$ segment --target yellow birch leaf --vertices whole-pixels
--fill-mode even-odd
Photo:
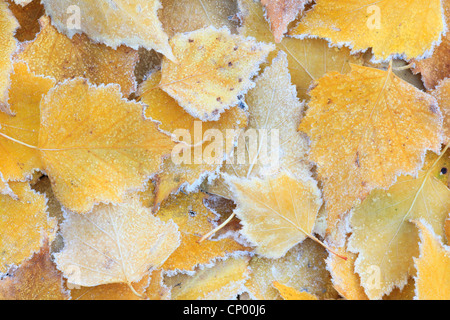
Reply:
[[[0,230],[2,230],[0,237],[0,273],[6,273],[11,266],[20,264],[34,253],[38,252],[44,243],[44,239],[53,240],[56,229],[56,221],[48,217],[45,196],[39,194],[31,190],[29,183],[19,182],[12,182],[8,184],[17,197],[17,201],[8,195],[0,195]]]
[[[441,242],[441,238],[434,233],[433,228],[423,219],[414,222],[420,231],[420,257],[414,258],[415,266],[417,270],[417,276],[415,277],[416,287],[416,299],[423,300],[450,300],[450,247],[446,246]]]
[[[8,91],[10,87],[10,73],[12,72],[13,66],[12,56],[16,48],[17,40],[13,37],[19,25],[17,21],[8,7],[8,3],[4,1],[0,1],[0,112],[4,111],[5,112],[12,113],[7,103],[8,99]]]
[[[125,203],[114,205],[97,205],[92,212],[84,215],[66,211],[65,220],[61,227],[65,245],[64,249],[54,255],[58,269],[63,272],[69,283],[88,287],[112,283],[125,283],[130,285],[134,282],[138,282],[152,269],[158,269],[179,245],[180,237],[176,224],[170,221],[165,223],[152,215],[151,210],[142,206],[137,197],[128,199]]]
[[[241,254],[250,250],[229,237],[216,240],[205,240],[199,243],[202,236],[214,229],[214,223],[217,218],[217,216],[205,207],[204,202],[207,196],[202,193],[188,194],[180,193],[176,196],[172,196],[164,202],[157,214],[157,217],[166,222],[172,220],[178,225],[181,236],[181,244],[162,266],[162,269],[166,272],[174,273],[179,272],[193,272],[196,267],[200,265],[207,265],[213,263],[218,260],[224,259],[233,254]]]
[[[232,31],[236,29],[236,23],[229,18],[236,14],[237,10],[237,5],[236,0],[161,0],[162,6],[159,16],[166,32],[171,37],[179,33],[194,31],[211,25],[217,28],[226,27]]]
[[[273,286],[277,289],[284,300],[319,300],[315,296],[309,293],[305,292],[301,292],[293,288],[280,283],[277,281],[273,281]]]
[[[90,211],[95,203],[106,202],[122,202],[125,191],[141,189],[147,179],[159,169],[163,155],[169,154],[174,145],[170,138],[159,131],[155,122],[144,119],[143,111],[144,105],[123,99],[118,85],[92,86],[84,79],[77,78],[58,85],[47,94],[41,103],[41,124],[39,140],[39,146],[45,169],[52,182],[53,191],[62,204],[70,210],[82,213]]]
[[[11,116],[0,111],[0,171],[6,181],[24,181],[31,178],[34,170],[42,170],[42,164],[38,150],[32,148],[12,140],[6,137],[11,137],[27,145],[36,146],[38,141],[40,122],[40,111],[39,107],[43,96],[54,86],[55,81],[51,79],[38,76],[29,71],[27,65],[23,62],[16,62],[14,65],[14,71],[11,75],[11,88],[9,91],[9,104],[15,115]]]
[[[241,232],[252,243],[256,246],[255,252],[266,257],[276,259],[284,256],[287,251],[304,240],[307,236],[311,236],[317,214],[322,204],[321,195],[316,183],[311,177],[299,179],[283,171],[275,176],[269,176],[262,180],[258,178],[246,179],[227,177],[226,179],[234,191],[234,199],[237,204],[235,212],[243,226]]]
[[[23,263],[18,269],[14,271],[12,275],[6,277],[0,281],[0,300],[68,300],[69,296],[63,287],[63,281],[62,274],[56,268],[51,259],[51,255],[48,243],[46,243],[39,252],[35,253],[31,259]]]
[[[153,72],[140,87],[140,101],[148,105],[145,111],[146,117],[161,122],[159,128],[168,134],[173,135],[173,139],[181,139],[176,132],[179,132],[184,144],[178,144],[179,148],[171,154],[180,154],[180,158],[171,157],[165,160],[161,172],[157,177],[157,185],[155,203],[156,207],[173,192],[183,187],[191,191],[196,188],[202,179],[219,168],[225,158],[232,150],[240,129],[247,126],[247,113],[239,108],[232,108],[224,112],[218,121],[211,121],[203,122],[195,118],[181,108],[175,100],[159,88],[158,84],[161,78],[161,72]],[[215,153],[207,150],[214,149]]]
[[[101,42],[115,49],[122,44],[137,50],[140,46],[149,50],[153,49],[163,54],[169,59],[173,59],[172,51],[168,42],[168,36],[163,30],[162,25],[158,18],[158,11],[161,7],[160,0],[124,0],[106,1],[76,0],[42,0],[47,14],[52,18],[53,25],[61,32],[72,38],[74,34],[83,32],[90,38],[96,42]]]
[[[310,93],[311,98],[308,109],[299,129],[307,134],[311,141],[310,160],[316,163],[319,180],[324,184],[323,191],[328,213],[328,230],[332,229],[340,217],[376,188],[389,188],[400,174],[416,174],[421,167],[426,150],[440,151],[441,137],[442,115],[434,98],[400,79],[392,71],[392,66],[386,71],[354,65],[349,74],[330,73],[317,81],[314,88]]]
[[[272,52],[269,56],[269,60],[276,56],[278,50],[282,50],[288,55],[289,70],[292,78],[292,82],[297,88],[298,95],[300,99],[309,99],[307,92],[310,85],[313,81],[321,77],[327,72],[336,71],[343,73],[350,71],[350,63],[362,64],[363,62],[361,55],[351,56],[349,49],[345,48],[340,49],[336,48],[330,48],[327,41],[319,39],[305,39],[303,40],[285,37],[281,42],[276,45],[277,50]],[[239,9],[240,11],[239,15],[242,27],[238,30],[241,35],[254,37],[257,41],[268,42],[273,42],[273,37],[269,25],[265,19],[263,9],[260,3],[252,0],[238,0]]]
[[[210,268],[197,269],[194,275],[179,274],[172,277],[165,277],[165,284],[171,288],[171,298],[174,300],[229,300],[234,298],[243,291],[244,284],[249,275],[248,262],[248,258],[244,257],[242,258],[230,258],[224,261],[219,262]]]
[[[347,257],[347,261],[335,255],[329,255],[326,260],[327,268],[329,270],[332,277],[333,286],[341,296],[348,300],[368,300],[368,298],[364,291],[364,289],[361,285],[361,280],[359,276],[355,271],[355,262],[357,255],[347,250],[347,244],[343,247],[339,248],[334,248],[332,249],[340,255]]]
[[[374,55],[374,60],[388,60],[393,57],[403,58],[407,60],[414,58],[421,59],[430,55],[435,45],[441,41],[441,34],[444,30],[443,12],[440,0],[408,0],[400,1],[382,0],[375,2],[371,0],[318,0],[312,10],[308,11],[298,25],[290,31],[289,35],[300,37],[318,37],[327,39],[334,44],[340,46],[345,44],[352,48],[353,52],[364,51],[371,47]]]
[[[280,300],[282,297],[272,284],[275,281],[299,291],[306,292],[315,296],[321,299],[335,299],[339,297],[331,282],[331,278],[324,261],[327,256],[326,250],[311,239],[306,239],[303,243],[294,247],[283,257],[279,259],[270,259],[257,256],[253,257],[250,262],[250,267],[252,271],[251,275],[245,285],[248,292],[253,299],[262,300]]]
[[[374,190],[370,195],[360,206],[355,209],[350,221],[353,233],[349,239],[348,249],[359,254],[355,262],[355,270],[361,278],[361,283],[369,299],[381,299],[384,294],[388,294],[396,287],[402,288],[407,282],[409,277],[415,274],[413,257],[418,256],[419,248],[419,238],[417,230],[413,224],[408,221],[412,219],[425,219],[434,229],[438,235],[444,236],[444,224],[450,211],[450,190],[439,179],[441,168],[450,164],[449,153],[447,152],[440,157],[430,154],[426,165],[416,178],[409,176],[401,176],[395,184],[387,190]]]
[[[441,81],[450,76],[450,64],[448,64],[450,48],[450,32],[448,32],[443,36],[441,44],[435,48],[431,57],[418,61],[414,60],[415,67],[413,70],[415,74],[420,73],[425,87],[429,90],[434,89],[439,83]],[[450,24],[450,0],[442,0],[442,3],[445,15],[445,19],[447,26]]]
[[[224,163],[221,171],[221,175],[210,187],[206,186],[207,191],[230,199],[234,196],[223,178],[224,173],[233,176],[245,178],[256,176],[263,176],[279,171],[280,167],[298,177],[310,175],[310,165],[307,160],[308,138],[297,130],[303,115],[304,104],[298,100],[295,86],[292,85],[289,73],[286,53],[280,51],[278,55],[259,77],[255,80],[256,86],[248,92],[245,98],[249,114],[249,124],[239,137],[232,158]]]
[[[446,78],[446,79],[439,83],[435,90],[431,90],[430,94],[435,97],[442,112],[444,119],[443,127],[444,131],[444,143],[446,144],[450,143],[450,78]]]
[[[270,23],[272,32],[275,38],[275,42],[279,43],[282,39],[287,31],[289,23],[295,20],[298,15],[301,15],[304,9],[306,4],[313,0],[261,0],[261,4],[265,7],[266,11],[266,17]]]
[[[71,39],[60,33],[52,26],[48,17],[44,16],[39,21],[41,27],[41,31],[33,41],[24,44],[21,52],[16,55],[18,59],[26,61],[32,71],[37,74],[54,77],[58,82],[77,77],[82,77],[87,79],[92,83],[97,85],[115,83],[120,84],[122,93],[127,96],[136,90],[136,83],[134,73],[134,69],[139,57],[137,51],[127,47],[121,46],[114,50],[106,45],[94,43],[84,34],[77,34]]]
[[[257,42],[253,39],[230,34],[229,30],[225,28],[219,30],[213,27],[209,27],[195,31],[176,35],[170,41],[178,64],[164,58],[162,64],[162,75],[160,87],[170,95],[191,115],[202,120],[218,120],[223,111],[236,105],[239,101],[238,97],[254,86],[251,78],[258,72],[260,63],[264,62],[269,52],[274,49],[273,45]]]

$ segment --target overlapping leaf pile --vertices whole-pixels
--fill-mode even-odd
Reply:
[[[450,195],[448,173],[450,166],[450,79],[447,25],[450,21],[450,0],[371,1],[367,0],[120,0],[110,1],[64,0],[0,1],[0,299],[232,299],[236,298],[306,300],[327,299],[450,299]]]

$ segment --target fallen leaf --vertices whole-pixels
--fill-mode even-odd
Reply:
[[[313,295],[321,299],[337,299],[339,296],[332,286],[330,274],[326,269],[325,260],[327,253],[325,249],[310,239],[306,239],[303,243],[294,247],[283,257],[279,259],[270,259],[256,256],[250,261],[251,275],[245,286],[251,297],[258,300],[278,300],[282,298],[277,290],[273,287],[272,283],[276,281],[299,291],[303,291]]]
[[[40,24],[39,26],[38,19],[45,13],[44,8],[40,1],[41,0],[33,0],[28,4],[24,6],[17,4],[11,0],[6,0],[9,4],[9,8],[12,12],[14,16],[18,21],[20,26],[16,31],[15,35],[16,39],[22,42],[27,41],[33,40],[40,29]]]
[[[299,179],[283,171],[275,176],[270,176],[263,179],[253,178],[249,180],[230,177],[225,178],[234,190],[234,201],[238,204],[235,212],[243,226],[241,233],[245,235],[248,240],[256,246],[255,252],[263,256],[276,259],[285,255],[287,251],[311,235],[317,214],[322,204],[321,195],[316,182],[310,177]]]
[[[121,202],[126,191],[143,188],[145,181],[159,169],[163,155],[169,154],[174,145],[170,138],[159,131],[155,122],[144,119],[143,113],[144,105],[123,99],[118,85],[92,86],[85,79],[77,78],[58,85],[47,94],[41,103],[41,126],[39,140],[39,146],[44,167],[52,182],[53,191],[62,204],[70,210],[82,213],[90,211],[96,202]]]
[[[333,286],[341,296],[348,300],[368,300],[368,298],[364,291],[364,289],[361,285],[361,280],[359,276],[355,271],[355,261],[358,255],[348,251],[346,244],[344,247],[338,248],[333,248],[338,254],[346,257],[348,259],[345,260],[335,255],[329,255],[325,261],[332,278]]]
[[[157,86],[161,78],[161,72],[153,72],[140,87],[140,101],[148,105],[145,111],[146,117],[161,122],[159,128],[177,140],[181,139],[184,144],[179,144],[179,148],[173,150],[172,157],[165,160],[161,172],[157,177],[157,184],[155,202],[155,208],[173,192],[177,191],[181,188],[186,188],[190,191],[195,190],[204,177],[211,174],[218,169],[228,154],[232,151],[236,139],[241,129],[247,126],[247,113],[239,108],[232,108],[224,112],[218,121],[211,121],[203,122],[193,117],[180,107],[175,100]],[[177,133],[181,134],[180,138]]]
[[[137,51],[124,46],[120,46],[115,50],[103,44],[98,44],[93,42],[84,34],[76,34],[71,39],[60,33],[52,26],[48,17],[44,16],[39,21],[41,28],[40,32],[33,41],[24,44],[19,54],[17,54],[17,59],[26,61],[32,71],[37,74],[54,77],[58,82],[77,77],[83,77],[87,79],[92,83],[97,85],[113,83],[120,84],[123,95],[127,96],[136,90],[136,83],[134,75],[134,69],[139,58]]]
[[[12,113],[7,104],[8,98],[8,91],[10,87],[10,74],[13,69],[12,53],[16,50],[16,40],[14,35],[19,25],[17,21],[8,7],[8,3],[2,0],[0,3],[0,72],[0,111]]]
[[[160,0],[122,0],[95,2],[88,0],[42,0],[47,14],[52,18],[53,25],[61,32],[72,38],[74,34],[83,32],[94,41],[103,43],[115,49],[122,44],[137,50],[140,46],[149,50],[153,49],[163,54],[169,59],[173,59],[172,51],[168,42],[168,36],[163,30],[162,25],[158,18],[158,11],[161,7]]]
[[[204,121],[209,120],[218,120],[221,113],[227,109],[236,105],[239,101],[238,97],[254,86],[250,78],[258,72],[260,63],[264,62],[269,52],[273,50],[273,45],[256,42],[252,39],[230,34],[229,30],[225,28],[219,30],[213,27],[209,27],[191,32],[178,34],[170,40],[178,64],[164,58],[162,64],[162,77],[159,87],[170,95],[191,115]]]
[[[174,273],[180,272],[185,273],[194,272],[195,267],[214,264],[216,261],[225,259],[232,255],[246,254],[250,250],[229,237],[215,240],[206,240],[198,243],[202,236],[210,231],[215,227],[214,223],[218,217],[212,212],[205,207],[204,202],[207,197],[204,193],[185,194],[181,192],[176,196],[172,196],[165,201],[155,216],[166,222],[172,220],[178,225],[181,236],[181,241],[180,245],[164,264],[162,268],[165,272]]]
[[[431,0],[426,2],[419,0],[406,0],[401,2],[386,0],[374,2],[370,0],[318,0],[312,10],[308,11],[300,22],[289,34],[296,37],[318,37],[327,39],[334,44],[340,46],[344,44],[352,48],[352,52],[364,51],[371,47],[374,54],[374,60],[388,60],[395,56],[408,60],[414,58],[422,59],[429,56],[435,45],[441,41],[441,34],[444,30],[443,12],[440,0]]]
[[[420,73],[425,87],[429,90],[434,89],[439,83],[441,81],[450,76],[450,65],[448,62],[448,53],[450,49],[450,32],[447,32],[442,38],[442,42],[435,48],[431,57],[419,61],[415,60],[412,62],[415,64],[414,73]],[[442,4],[445,16],[445,21],[448,27],[450,21],[450,0],[442,0]]]
[[[115,205],[97,205],[92,212],[84,215],[65,211],[65,220],[61,227],[65,245],[64,249],[54,255],[58,269],[63,272],[69,283],[82,286],[94,286],[112,283],[125,283],[131,286],[132,282],[138,282],[152,269],[158,269],[179,245],[180,237],[176,224],[172,222],[165,223],[152,215],[151,210],[143,207],[138,198],[131,198],[126,203]]]
[[[420,257],[414,258],[415,266],[417,270],[417,276],[415,277],[416,287],[416,299],[423,300],[450,300],[450,248],[446,246],[441,242],[441,238],[434,233],[433,228],[424,220],[422,219],[414,222],[420,231]]]
[[[248,258],[245,257],[241,258],[232,258],[219,262],[210,268],[198,269],[193,276],[182,274],[165,278],[165,284],[171,288],[171,298],[174,300],[229,300],[234,298],[243,291],[244,284],[249,275],[248,262]]]
[[[275,42],[280,43],[284,35],[287,31],[289,23],[295,20],[299,14],[300,16],[304,9],[306,4],[313,0],[261,0],[261,4],[265,7],[266,11],[267,18],[270,23],[272,32],[275,38]]]
[[[318,80],[310,93],[311,97],[308,109],[299,129],[307,134],[311,141],[310,160],[317,164],[318,177],[323,184],[323,192],[328,213],[328,230],[332,229],[340,217],[376,188],[389,188],[400,174],[415,174],[421,168],[426,150],[430,150],[439,153],[441,145],[441,135],[442,115],[433,97],[419,90],[395,76],[391,67],[386,71],[353,65],[349,74],[330,73]]]
[[[42,162],[40,158],[39,151],[28,146],[36,146],[38,141],[40,122],[40,111],[39,107],[42,97],[55,85],[55,81],[49,78],[34,75],[23,61],[14,63],[14,70],[11,76],[11,87],[9,91],[9,103],[11,110],[15,113],[14,117],[0,111],[0,149],[2,150],[0,154],[0,171],[3,177],[7,181],[23,181],[31,179],[34,170],[42,170]]]
[[[380,299],[384,294],[388,294],[396,287],[402,288],[407,282],[409,277],[415,274],[413,257],[418,255],[419,249],[418,245],[419,239],[416,227],[408,220],[424,218],[434,229],[438,235],[444,236],[444,225],[450,210],[450,191],[445,184],[438,180],[442,166],[450,164],[449,154],[445,153],[438,157],[430,154],[426,165],[416,178],[408,176],[401,176],[395,184],[387,190],[374,190],[370,195],[360,206],[356,208],[351,218],[352,234],[349,240],[348,250],[359,254],[355,264],[355,270],[361,278],[361,283],[369,299]]]
[[[415,283],[413,278],[409,278],[408,283],[401,289],[397,288],[397,287],[388,295],[383,297],[383,300],[392,300],[396,301],[403,300],[413,300],[415,295]]]
[[[361,55],[350,56],[350,51],[346,48],[330,48],[327,41],[319,39],[305,39],[303,40],[285,37],[280,43],[276,44],[277,49],[270,54],[268,60],[270,61],[277,55],[277,51],[282,50],[287,54],[290,74],[292,78],[292,82],[297,88],[298,95],[300,99],[309,99],[307,92],[310,85],[313,81],[321,77],[328,72],[335,71],[346,73],[351,70],[349,63],[363,64],[363,60]],[[252,0],[238,0],[239,10],[239,16],[242,26],[239,30],[239,33],[246,37],[250,36],[256,38],[257,41],[268,42],[273,41],[273,36],[269,25],[264,18],[263,8],[260,3]]]
[[[288,68],[288,63],[286,53],[280,51],[277,57],[273,60],[271,65],[265,69],[263,74],[255,80],[256,86],[248,92],[245,99],[248,107],[249,119],[249,125],[240,135],[231,160],[224,163],[221,171],[221,175],[211,186],[207,186],[207,191],[230,199],[234,196],[223,178],[225,174],[242,178],[250,178],[256,176],[263,176],[279,171],[280,167],[294,175],[300,177],[310,175],[310,165],[307,160],[308,144],[307,137],[297,130],[303,115],[304,104],[298,100],[295,88],[292,84]],[[252,133],[257,135],[252,140]]]
[[[56,268],[51,259],[51,255],[48,243],[46,243],[39,252],[35,253],[31,259],[23,263],[13,274],[6,277],[0,281],[0,300],[68,300],[69,296],[62,286],[62,274]]]
[[[35,253],[44,245],[44,238],[51,242],[54,238],[54,234],[56,231],[56,221],[48,217],[46,209],[46,197],[31,190],[29,183],[21,182],[12,182],[8,184],[17,197],[17,201],[8,195],[0,195],[0,230],[2,230],[0,237],[0,248],[2,248],[0,255],[0,274],[7,272],[10,267],[19,265]]]
[[[237,10],[236,0],[161,0],[162,6],[163,7],[159,15],[164,28],[165,32],[171,37],[179,33],[194,31],[205,27],[212,26],[217,28],[226,27],[232,31],[236,29],[236,23],[229,18],[236,14]]]
[[[442,112],[444,119],[443,129],[444,131],[444,143],[446,144],[450,143],[450,85],[450,77],[440,82],[436,89],[431,91],[430,94],[435,97]]]
[[[280,283],[277,281],[273,281],[273,286],[277,289],[284,300],[319,300],[315,296],[306,292],[301,292],[293,288]]]

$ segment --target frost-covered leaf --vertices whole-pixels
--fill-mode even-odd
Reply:
[[[155,122],[144,119],[144,105],[123,99],[118,85],[92,86],[85,79],[78,78],[66,81],[52,89],[44,98],[41,104],[41,124],[39,140],[39,146],[45,169],[52,182],[53,191],[63,205],[73,211],[84,213],[90,211],[95,203],[106,202],[121,202],[126,191],[143,188],[144,182],[153,174],[158,171],[162,161],[162,156],[170,153],[174,145],[170,138],[159,131]]]
[[[313,0],[261,0],[262,5],[266,8],[266,12],[267,18],[270,23],[272,32],[274,34],[275,40],[278,44],[282,39],[287,30],[289,23],[296,19],[297,16],[302,13],[304,9],[306,4]]]
[[[225,178],[234,192],[234,199],[237,205],[235,212],[242,222],[243,226],[242,232],[256,247],[255,252],[263,256],[276,259],[284,256],[287,251],[297,244],[303,241],[306,237],[311,236],[317,214],[322,204],[321,195],[316,182],[311,178],[297,178],[283,171],[275,176],[270,176],[263,179],[254,178],[250,179],[242,179],[231,177]]]
[[[213,26],[217,28],[226,27],[232,31],[236,29],[236,23],[230,19],[237,11],[237,5],[236,0],[160,0],[163,7],[159,14],[162,23],[165,31],[171,37],[178,33],[188,32],[210,26]]]
[[[7,195],[0,195],[0,235],[0,274],[8,272],[9,267],[14,265],[18,266],[25,260],[40,250],[44,243],[45,238],[51,242],[54,238],[56,230],[56,220],[48,218],[45,196],[39,194],[31,190],[29,183],[25,182],[11,182],[9,185],[13,193],[17,196],[17,200]]]
[[[281,299],[279,292],[273,287],[272,283],[276,281],[299,291],[303,291],[316,296],[320,299],[334,299],[339,297],[332,285],[330,275],[326,269],[325,260],[327,253],[325,249],[310,239],[306,239],[303,243],[294,247],[283,257],[279,259],[270,259],[257,256],[253,257],[250,263],[250,267],[252,271],[251,275],[245,286],[251,297],[260,300],[270,300]]]
[[[330,48],[327,41],[319,39],[308,39],[302,40],[285,37],[280,43],[276,44],[276,49],[285,51],[288,56],[289,69],[292,79],[292,83],[297,86],[298,96],[302,99],[309,99],[307,92],[310,85],[313,81],[321,77],[326,73],[332,71],[337,71],[343,73],[350,71],[350,67],[349,63],[355,63],[362,64],[361,56],[351,56],[350,51],[346,48],[339,49],[335,48]],[[253,0],[238,0],[239,8],[239,16],[242,27],[238,30],[241,35],[255,37],[257,41],[269,42],[273,41],[273,36],[271,32],[270,27],[264,17],[263,9],[260,3]],[[269,57],[269,61],[278,54],[274,51]]]
[[[15,115],[12,116],[0,111],[0,171],[3,177],[7,181],[24,181],[31,178],[34,170],[42,170],[42,162],[40,158],[39,151],[28,146],[37,146],[39,133],[40,121],[40,110],[39,108],[42,97],[54,86],[55,81],[49,78],[34,75],[23,62],[16,62],[14,65],[14,70],[11,76],[11,88],[9,91],[9,104]]]
[[[17,21],[8,7],[8,3],[5,1],[1,1],[0,4],[0,112],[2,111],[11,112],[7,104],[8,100],[8,92],[10,85],[10,74],[13,68],[12,55],[16,48],[16,39],[13,37],[19,25]]]
[[[355,264],[355,270],[361,278],[361,283],[369,299],[379,299],[385,294],[389,294],[396,286],[401,288],[406,284],[409,277],[415,274],[413,257],[417,257],[419,252],[419,237],[416,227],[408,221],[415,219],[423,219],[430,224],[438,235],[444,236],[444,224],[450,211],[450,191],[446,185],[440,181],[441,177],[441,167],[447,167],[450,163],[448,151],[439,158],[430,154],[426,165],[416,178],[409,176],[403,176],[391,187],[387,190],[375,190],[370,195],[354,212],[351,219],[351,224],[353,232],[349,240],[349,250],[358,254]]]
[[[252,39],[230,34],[228,28],[219,29],[209,27],[195,31],[176,35],[170,40],[177,63],[164,59],[162,65],[162,78],[159,86],[176,100],[191,115],[202,120],[218,120],[223,111],[236,105],[239,101],[238,97],[254,86],[251,78],[259,69],[259,65],[264,62],[269,52],[273,50],[273,45],[256,42]]]
[[[299,130],[307,133],[311,141],[310,160],[316,163],[319,180],[323,183],[323,191],[328,213],[328,229],[333,228],[340,217],[376,188],[389,188],[400,174],[415,174],[422,167],[424,154],[428,150],[439,152],[441,144],[442,115],[434,98],[400,79],[393,73],[391,67],[386,71],[353,65],[349,74],[329,73],[317,81],[310,93],[311,97],[306,114],[302,121]]]
[[[181,241],[180,245],[164,264],[161,268],[169,272],[193,272],[196,267],[216,263],[217,260],[225,259],[231,255],[244,254],[250,250],[237,242],[233,239],[229,238],[216,239],[199,242],[202,236],[212,230],[218,217],[205,206],[204,202],[207,196],[202,193],[187,194],[179,193],[178,195],[169,197],[163,204],[156,216],[166,222],[172,220],[177,224],[181,235]]]
[[[374,54],[374,60],[388,60],[393,56],[399,56],[406,59],[421,58],[428,55],[441,38],[441,34],[444,30],[443,11],[440,0],[406,0],[400,1],[382,0],[378,1],[368,0],[316,0],[316,5],[303,17],[298,26],[290,31],[290,35],[301,37],[318,37],[327,39],[337,45],[347,44],[354,51],[364,51],[371,47]]]
[[[136,83],[134,73],[134,69],[139,58],[137,51],[124,46],[120,46],[115,50],[103,44],[94,43],[85,34],[76,34],[70,39],[66,36],[58,32],[51,24],[49,18],[45,16],[40,19],[41,30],[34,40],[24,44],[16,58],[26,61],[32,71],[37,74],[54,77],[58,82],[77,77],[83,77],[87,79],[92,83],[97,85],[113,83],[118,83],[121,87],[121,92],[126,96],[136,90]]]
[[[32,258],[23,263],[13,274],[6,277],[0,281],[0,300],[68,300],[69,296],[63,286],[63,281],[62,274],[58,271],[53,263],[48,243],[45,243],[39,252],[35,253]]]
[[[174,300],[227,300],[236,298],[238,294],[242,293],[244,284],[249,275],[248,262],[248,258],[245,257],[236,259],[232,258],[219,262],[210,268],[198,269],[193,276],[182,274],[165,278],[165,284],[171,288],[171,298]]]
[[[278,56],[273,60],[272,65],[266,68],[263,74],[255,80],[256,86],[248,92],[245,99],[248,107],[249,119],[249,125],[241,134],[237,142],[237,146],[234,150],[231,160],[224,163],[220,176],[210,186],[206,186],[207,191],[230,199],[234,196],[223,179],[224,173],[241,178],[250,178],[256,176],[263,176],[278,171],[280,167],[294,175],[300,177],[310,175],[310,165],[307,160],[308,144],[307,136],[297,131],[303,114],[304,104],[298,100],[295,88],[292,84],[289,73],[287,57],[284,52],[279,52]]]
[[[165,223],[152,215],[151,210],[143,207],[137,198],[130,198],[124,204],[112,205],[97,205],[92,212],[84,215],[70,212],[66,212],[65,219],[61,229],[65,244],[64,249],[54,255],[58,269],[63,272],[69,283],[82,286],[94,286],[112,283],[125,283],[130,285],[134,282],[138,282],[152,269],[158,269],[179,245],[180,237],[176,224],[170,221]]]
[[[52,23],[56,26],[58,30],[71,38],[74,34],[83,32],[96,42],[100,42],[112,47],[116,48],[122,44],[137,50],[140,46],[149,50],[153,49],[163,54],[170,59],[173,59],[172,51],[168,42],[168,36],[163,30],[162,25],[158,18],[158,11],[161,7],[160,0],[125,0],[103,1],[79,0],[42,0],[47,14],[52,18]]]
[[[437,237],[430,225],[425,220],[415,221],[416,225],[420,231],[420,256],[414,259],[417,275],[415,279],[416,285],[416,298],[422,300],[450,300],[450,248],[442,243],[441,237]]]
[[[293,288],[280,283],[277,281],[273,281],[273,286],[277,289],[284,300],[318,300],[317,297],[306,292],[301,292]]]
[[[157,86],[161,78],[161,72],[153,72],[140,87],[140,101],[148,105],[145,111],[146,117],[161,122],[159,128],[168,134],[172,134],[174,139],[183,141],[172,153],[172,157],[165,160],[160,175],[158,173],[155,206],[157,206],[173,192],[182,188],[194,189],[198,186],[204,176],[216,171],[233,148],[236,139],[241,129],[247,126],[247,113],[239,108],[232,108],[224,112],[218,121],[211,121],[203,122],[195,118],[181,108],[175,100]]]

